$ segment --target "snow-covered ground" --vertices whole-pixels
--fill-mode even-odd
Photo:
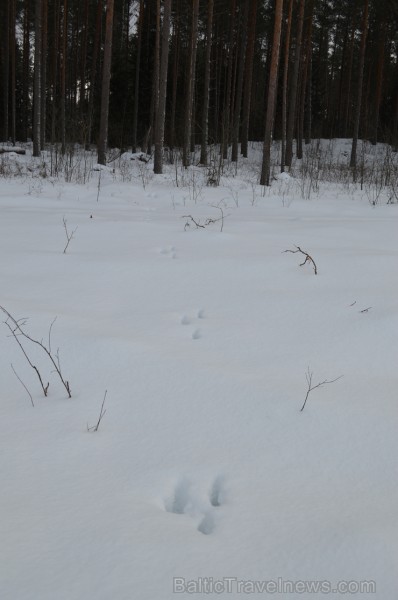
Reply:
[[[85,185],[32,177],[32,171],[0,179],[0,305],[16,319],[26,318],[25,332],[47,345],[52,320],[51,346],[71,387],[71,400],[41,348],[19,337],[45,382],[50,381],[48,398],[42,394],[39,381],[5,324],[0,325],[0,474],[0,600],[168,600],[180,597],[253,597],[320,598],[326,595],[304,587],[322,580],[324,593],[345,580],[357,597],[395,600],[397,592],[398,530],[398,204],[373,203],[359,185],[348,190],[335,183],[324,184],[306,200],[300,181],[287,177],[276,180],[265,194],[248,176],[250,164],[216,188],[203,186],[199,168],[183,172],[168,166],[166,175],[153,177],[149,166],[125,159],[114,168],[91,172]],[[297,246],[309,253],[317,265],[318,275],[302,254],[285,253]],[[304,411],[300,411],[307,393],[308,368],[314,385],[334,379],[310,392]],[[106,389],[105,414],[97,431],[87,431],[97,422]],[[30,158],[3,155],[3,160],[24,166]],[[375,594],[359,590],[362,581],[375,582]],[[70,233],[77,228],[67,250],[63,218]],[[12,368],[31,393],[34,406]]]

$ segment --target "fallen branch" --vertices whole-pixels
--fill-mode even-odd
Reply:
[[[305,259],[303,263],[300,263],[300,266],[304,266],[308,261],[312,265],[314,270],[314,274],[317,275],[317,267],[315,262],[311,256],[306,252],[302,250],[299,246],[295,246],[296,250],[286,250],[282,252],[287,253],[300,253],[304,255]]]
[[[224,231],[223,230],[225,216],[222,208],[218,206],[213,206],[211,207],[216,208],[221,211],[221,216],[218,218],[208,218],[204,221],[197,220],[191,215],[183,215],[182,218],[191,220],[185,222],[184,230],[190,227],[191,223],[195,224],[196,229],[203,228],[203,229],[212,224],[219,222],[221,222],[220,232]]]
[[[106,412],[106,408],[104,411],[104,406],[107,394],[107,390],[106,389],[104,396],[100,411],[100,414],[97,422],[96,425],[89,427],[87,423],[87,431],[92,431],[97,432],[99,428],[101,421],[104,416]]]
[[[320,382],[315,385],[312,385],[312,380],[313,374],[308,367],[307,369],[306,376],[307,385],[308,387],[305,399],[303,404],[300,410],[300,412],[304,410],[306,404],[309,396],[311,392],[317,388],[327,384],[330,384],[335,382],[343,377],[343,374],[338,377],[332,380],[325,380]]]

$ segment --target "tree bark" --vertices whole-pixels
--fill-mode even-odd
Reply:
[[[42,49],[41,30],[42,24],[42,17],[41,13],[42,9],[42,5],[41,0],[35,0],[35,38],[34,61],[34,103],[33,126],[33,157],[40,157],[41,118],[41,71]]]
[[[168,66],[169,44],[170,25],[171,5],[171,0],[164,0],[164,8],[161,41],[161,51],[159,81],[158,103],[155,119],[155,142],[154,165],[154,174],[162,174],[163,170],[163,151],[164,139],[165,119],[166,107],[167,85]]]
[[[241,153],[244,158],[247,158],[248,154],[248,146],[249,128],[250,116],[251,98],[252,86],[253,66],[255,43],[257,8],[257,0],[245,0],[250,2],[250,11],[248,29],[248,41],[246,50],[245,69],[245,81],[244,86],[242,119],[241,142]]]
[[[208,0],[207,17],[206,49],[205,60],[204,88],[203,95],[202,124],[201,154],[200,159],[200,164],[207,165],[208,158],[207,154],[208,138],[208,125],[209,103],[210,85],[211,63],[212,37],[213,20],[214,4],[214,0]]]
[[[270,158],[272,139],[274,118],[277,93],[278,71],[280,48],[281,29],[282,25],[283,4],[283,0],[276,0],[274,24],[274,29],[271,62],[268,86],[268,93],[266,115],[266,121],[264,141],[262,169],[261,173],[260,184],[270,186]]]
[[[133,130],[132,134],[133,138],[132,147],[132,151],[135,152],[137,151],[137,135],[138,119],[139,97],[140,75],[141,50],[142,44],[142,34],[144,14],[144,0],[140,0],[140,5],[137,29],[137,49],[135,67],[134,97],[133,120]]]
[[[354,181],[356,180],[357,150],[360,119],[362,104],[363,82],[364,72],[364,68],[366,45],[368,22],[368,14],[369,0],[365,0],[364,12],[363,15],[361,31],[360,56],[358,76],[358,91],[356,105],[356,110],[354,122],[353,138],[350,161],[350,166],[354,172]]]
[[[48,35],[48,0],[42,0],[42,53],[41,76],[41,121],[40,144],[41,150],[44,150],[44,147],[46,139],[46,97],[47,75],[47,57]]]
[[[298,82],[301,53],[303,26],[304,18],[305,0],[300,0],[298,18],[296,40],[296,46],[295,59],[290,84],[289,106],[288,111],[286,137],[286,151],[285,162],[286,166],[291,167],[293,155],[293,143],[294,127],[296,119],[296,113]]]
[[[231,160],[236,163],[238,159],[238,150],[239,134],[242,99],[243,85],[247,36],[248,12],[249,6],[248,2],[245,2],[243,18],[241,40],[239,52],[236,89],[235,98],[235,103],[233,119],[232,146]]]
[[[106,164],[106,154],[108,139],[108,127],[109,105],[111,70],[112,46],[113,22],[114,4],[114,0],[107,0],[104,53],[102,85],[101,106],[100,125],[98,145],[98,163],[104,165]]]
[[[287,19],[285,38],[284,49],[283,81],[282,88],[282,121],[281,144],[281,172],[284,172],[285,168],[286,141],[287,113],[287,103],[288,81],[290,46],[291,28],[292,24],[293,0],[289,0]]]
[[[192,114],[195,80],[195,72],[197,41],[198,15],[199,7],[199,0],[192,0],[192,11],[191,32],[188,59],[187,79],[185,93],[184,129],[183,156],[183,166],[188,167],[190,163],[190,159],[189,154],[191,141],[192,123]]]

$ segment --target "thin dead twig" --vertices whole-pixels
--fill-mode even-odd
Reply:
[[[11,363],[11,367],[15,375],[22,385],[28,394],[30,398],[31,403],[33,407],[35,406],[33,400],[32,396],[29,390],[25,384],[17,373],[13,365]]]
[[[332,380],[325,380],[320,382],[315,385],[312,385],[313,372],[311,372],[309,367],[307,368],[306,377],[307,385],[308,387],[305,399],[300,411],[301,412],[303,411],[307,402],[309,396],[311,392],[317,388],[327,384],[330,384],[335,382],[343,377],[343,375],[341,375],[336,378]]]
[[[314,274],[317,275],[317,267],[315,262],[311,256],[305,251],[300,248],[299,246],[295,246],[296,250],[286,250],[282,252],[287,253],[299,253],[304,254],[305,258],[304,262],[300,263],[300,266],[304,266],[308,261],[312,265],[314,270]]]
[[[106,413],[106,408],[104,411],[104,406],[107,394],[107,390],[105,390],[105,392],[103,400],[100,411],[99,417],[97,422],[96,425],[89,427],[87,423],[87,431],[94,431],[94,432],[98,431],[102,419]]]
[[[67,240],[66,244],[64,248],[63,253],[65,254],[69,245],[70,241],[73,239],[74,235],[78,228],[78,226],[76,226],[76,227],[73,231],[69,232],[67,226],[67,221],[65,217],[63,217],[63,224]]]
[[[59,363],[59,359],[57,364],[56,359],[52,356],[51,348],[47,348],[43,342],[33,338],[22,329],[23,325],[26,323],[26,319],[17,321],[4,307],[0,306],[0,310],[5,314],[7,318],[5,322],[4,322],[21,349],[30,366],[34,369],[38,377],[45,396],[49,395],[48,394],[49,383],[45,386],[38,368],[32,363],[24,347],[19,339],[21,336],[41,348],[46,354],[53,365],[56,372],[67,392],[69,398],[72,398],[69,382],[65,380],[62,374]],[[55,321],[55,319],[50,326],[49,335],[49,341],[51,344],[51,328]]]
[[[221,216],[218,218],[208,218],[202,222],[196,219],[191,215],[183,215],[182,218],[191,220],[190,221],[194,224],[197,229],[201,228],[205,229],[205,228],[210,225],[221,221],[220,232],[223,232],[224,220],[228,215],[224,215],[223,209],[219,206],[211,206],[221,211]],[[186,221],[184,228],[184,230],[190,227],[190,222]]]

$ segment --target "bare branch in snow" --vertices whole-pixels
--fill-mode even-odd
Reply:
[[[342,375],[341,375],[336,378],[332,380],[324,380],[320,382],[315,385],[312,384],[313,372],[311,372],[309,366],[306,373],[307,389],[307,390],[304,402],[300,410],[301,413],[304,409],[306,404],[309,396],[312,391],[324,385],[333,383],[342,378],[344,376]]]

